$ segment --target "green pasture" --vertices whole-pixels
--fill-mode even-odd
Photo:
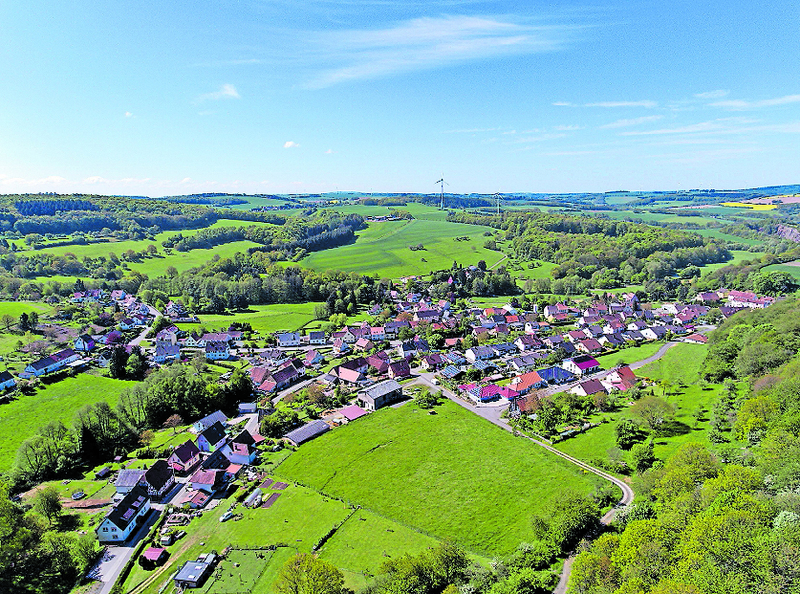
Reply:
[[[13,465],[17,450],[23,441],[36,433],[39,428],[54,420],[70,424],[76,411],[85,405],[105,401],[114,406],[122,392],[135,382],[124,381],[95,376],[84,373],[72,378],[67,378],[58,382],[36,390],[32,395],[24,395],[18,390],[15,394],[16,398],[7,404],[0,404],[0,471],[6,471]]]
[[[303,483],[437,538],[458,542],[470,551],[488,556],[508,554],[520,543],[534,538],[529,518],[536,513],[546,514],[550,505],[567,492],[589,494],[596,482],[578,469],[526,440],[516,438],[450,401],[445,401],[432,415],[410,403],[398,408],[384,409],[322,436],[302,446],[275,470],[276,476]]]
[[[368,584],[367,576],[376,574],[384,561],[405,553],[414,555],[438,544],[436,539],[373,513],[368,510],[358,509],[324,546],[321,551],[320,557],[338,567],[345,574],[346,586],[359,590]]]
[[[761,269],[765,272],[784,272],[790,275],[796,279],[796,280],[800,281],[800,262],[798,262],[798,265],[794,265],[786,263],[784,264],[775,264],[767,266]]]
[[[655,354],[664,344],[663,342],[649,342],[643,344],[622,349],[616,352],[608,354],[596,356],[595,358],[604,369],[609,369],[615,366],[621,360],[628,365],[647,358]]]
[[[726,262],[706,264],[702,269],[704,273],[714,271],[727,266],[740,263],[746,260],[759,260],[764,254],[764,252],[754,252],[743,250],[729,250],[733,258]]]
[[[691,231],[705,237],[709,237],[719,239],[727,242],[738,243],[751,246],[756,245],[760,245],[764,243],[755,239],[745,238],[725,233],[717,229],[699,229]]]
[[[203,265],[217,255],[221,258],[229,258],[240,252],[246,252],[248,248],[259,246],[260,244],[247,240],[228,243],[207,249],[196,249],[185,252],[173,251],[169,254],[152,258],[145,259],[138,263],[132,262],[127,264],[129,268],[152,277],[163,275],[166,267],[173,266],[180,272]]]
[[[300,262],[301,265],[319,271],[332,269],[394,278],[409,275],[424,275],[436,270],[450,268],[454,261],[465,266],[475,264],[480,260],[485,260],[489,266],[501,258],[502,254],[483,247],[484,240],[483,233],[490,229],[486,227],[440,221],[414,219],[410,220],[370,223],[367,229],[360,231],[356,243],[349,245],[313,253]],[[424,245],[424,250],[412,251],[408,246]],[[455,241],[455,237],[469,237],[470,241]]]
[[[303,327],[314,319],[314,309],[321,302],[304,302],[306,303],[291,304],[251,305],[246,312],[224,315],[199,315],[200,324],[188,323],[179,323],[178,325],[181,329],[191,332],[202,326],[208,330],[215,329],[227,329],[232,322],[245,322],[250,323],[254,331],[264,334],[281,330],[294,331]]]
[[[717,447],[707,439],[712,405],[723,389],[720,385],[703,385],[699,383],[702,365],[707,349],[706,345],[682,343],[673,347],[660,359],[636,370],[637,376],[657,382],[653,388],[654,394],[665,399],[675,408],[675,419],[669,425],[664,435],[655,436],[655,453],[658,458],[665,459],[684,443],[695,441],[702,443],[709,447]],[[605,459],[607,451],[616,447],[616,436],[614,428],[619,420],[630,417],[629,411],[630,403],[621,395],[619,410],[595,415],[590,419],[601,424],[577,436],[556,444],[557,449],[586,461]],[[706,411],[698,422],[695,415],[700,408]],[[660,382],[665,380],[671,383],[666,393]]]

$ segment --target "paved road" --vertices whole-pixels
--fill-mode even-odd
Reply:
[[[631,364],[628,366],[633,370],[638,369],[650,363],[659,359],[664,356],[668,350],[680,343],[676,341],[670,341],[661,346],[655,354],[651,356]]]

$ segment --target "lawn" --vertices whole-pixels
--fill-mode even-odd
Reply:
[[[800,282],[800,265],[780,264],[774,264],[763,268],[762,270],[765,272],[784,272],[794,277],[796,281]]]
[[[254,331],[264,334],[281,330],[288,330],[293,331],[303,327],[314,319],[314,310],[319,302],[307,302],[298,304],[274,304],[270,305],[250,306],[247,312],[227,315],[199,315],[200,324],[207,329],[215,329],[226,328],[233,322],[245,322],[250,323]],[[182,330],[195,331],[199,328],[199,324],[177,324]]]
[[[707,264],[701,268],[704,273],[714,271],[729,265],[738,264],[746,260],[758,260],[765,252],[752,252],[744,250],[730,250],[733,258],[727,262]]]
[[[17,398],[6,404],[0,405],[0,471],[6,471],[13,465],[17,449],[24,440],[34,435],[39,428],[54,420],[60,420],[66,424],[70,424],[76,411],[87,404],[93,404],[102,400],[107,401],[113,408],[122,392],[135,383],[95,376],[84,373],[72,378],[67,378],[37,391],[30,395],[23,395],[17,391]]]
[[[398,408],[384,409],[305,444],[274,471],[276,476],[303,483],[435,537],[461,543],[467,550],[487,556],[508,554],[522,542],[534,539],[530,519],[533,514],[546,512],[555,500],[570,491],[585,495],[593,490],[595,481],[581,471],[528,441],[517,438],[447,400],[431,415],[410,403]]]
[[[368,584],[368,576],[376,574],[382,562],[401,553],[417,554],[439,543],[436,539],[363,509],[359,509],[336,533],[323,547],[320,556],[342,570],[345,575],[346,585],[358,591]]]
[[[655,354],[664,343],[662,342],[650,342],[637,346],[629,347],[610,354],[601,355],[594,357],[604,369],[609,369],[613,367],[621,360],[626,364],[630,364],[647,358]]]
[[[265,592],[269,592],[282,563],[296,551],[309,553],[316,542],[332,528],[346,518],[351,511],[340,501],[325,497],[309,489],[290,485],[270,508],[247,509],[239,505],[235,511],[243,514],[243,519],[220,523],[219,518],[228,508],[232,498],[226,500],[213,510],[208,511],[183,528],[189,534],[170,547],[170,560],[161,568],[154,571],[146,571],[137,565],[125,583],[123,590],[128,591],[146,579],[150,581],[142,592],[155,593],[185,561],[197,558],[201,553],[213,550],[221,551],[229,545],[240,548],[286,543],[288,547],[279,548],[270,559],[267,567],[257,567],[263,574],[243,591]],[[231,583],[230,576],[226,574],[226,578],[220,583],[207,584],[203,591],[224,593]],[[380,551],[366,551],[361,552],[374,558],[380,557]],[[233,571],[232,564],[225,562],[222,567],[229,573]],[[233,575],[237,584],[239,576]]]
[[[755,239],[745,238],[725,233],[717,229],[701,229],[691,231],[705,237],[710,237],[720,239],[727,242],[738,243],[752,246],[755,245],[760,245],[764,242]]]
[[[357,232],[358,238],[355,244],[313,253],[299,263],[303,266],[319,271],[333,269],[392,278],[410,275],[425,275],[434,270],[449,269],[454,261],[464,265],[473,265],[483,259],[491,266],[504,256],[500,253],[484,248],[484,232],[491,229],[486,227],[435,220],[416,220],[411,220],[370,223],[367,229]],[[421,245],[425,247],[421,250],[413,251],[408,247]],[[469,237],[469,241],[455,241],[455,237]]]

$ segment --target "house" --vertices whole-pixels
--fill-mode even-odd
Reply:
[[[175,449],[167,459],[167,462],[174,472],[185,473],[194,467],[200,460],[200,451],[196,444],[192,440],[188,440]]]
[[[592,357],[588,355],[581,355],[563,361],[561,367],[566,370],[579,377],[584,375],[593,373],[600,370],[601,368],[598,362]]]
[[[213,494],[224,486],[225,471],[221,469],[199,469],[193,474],[189,480],[194,491],[202,491],[211,494]]]
[[[164,363],[176,360],[180,357],[180,347],[178,344],[167,341],[157,341],[156,344],[155,353],[153,359],[157,363]]]
[[[330,430],[330,426],[321,419],[317,419],[285,434],[284,438],[296,447]]]
[[[473,363],[478,360],[484,360],[491,359],[494,355],[494,351],[490,347],[484,346],[476,346],[468,349],[465,353],[465,357],[469,362]]]
[[[350,350],[349,344],[341,338],[334,338],[333,343],[333,350],[335,354],[344,354]]]
[[[185,347],[205,348],[205,339],[203,336],[193,332],[182,341]]]
[[[141,556],[139,562],[144,567],[151,568],[162,565],[166,561],[169,556],[169,554],[165,548],[159,547],[148,547]]]
[[[155,462],[145,473],[143,479],[143,485],[146,487],[149,497],[156,500],[161,499],[172,487],[175,483],[174,472],[166,460],[160,459]]]
[[[512,388],[520,394],[525,394],[534,389],[543,388],[547,386],[547,382],[535,371],[531,371],[515,377],[511,378],[510,387]]]
[[[413,357],[417,354],[417,349],[412,341],[405,341],[398,346],[397,351],[400,357],[405,359]]]
[[[114,483],[116,493],[125,495],[132,491],[136,486],[141,484],[146,470],[141,470],[124,469],[119,471],[119,472]]]
[[[367,351],[372,350],[375,346],[373,342],[369,338],[361,337],[356,341],[355,346],[356,351]]]
[[[281,333],[277,334],[277,338],[278,346],[283,347],[293,347],[300,346],[301,342],[301,338],[299,333],[293,332],[289,332],[285,333]]]
[[[119,326],[120,330],[126,331],[134,329],[138,324],[131,318],[127,317],[119,321]]]
[[[703,335],[698,333],[694,333],[687,336],[683,339],[686,342],[697,344],[706,344],[708,339]]]
[[[380,342],[386,340],[386,335],[385,328],[382,326],[370,327],[371,339],[374,342]]]
[[[434,370],[440,367],[449,363],[449,362],[443,355],[438,353],[433,353],[435,354],[425,355],[422,359],[420,366],[427,370]]]
[[[16,384],[15,379],[9,371],[5,370],[6,371],[0,372],[0,390],[4,390],[15,387]]]
[[[542,343],[539,339],[532,335],[527,335],[518,337],[514,342],[519,351],[531,350],[538,347],[542,345]]]
[[[304,365],[309,366],[316,366],[320,364],[324,361],[323,355],[318,351],[314,349],[309,349],[306,353],[304,361]]]
[[[365,380],[364,374],[356,369],[352,369],[342,366],[334,367],[331,371],[331,373],[340,380],[353,384],[361,382]]]
[[[588,354],[601,352],[603,348],[602,344],[597,340],[593,338],[589,338],[584,340],[578,341],[578,342],[576,347],[578,351],[583,352]]]
[[[224,426],[220,422],[216,422],[198,435],[197,442],[197,446],[201,452],[213,452],[224,444],[226,437]]]
[[[575,379],[575,375],[562,367],[553,366],[545,368],[538,369],[537,372],[543,380],[548,382],[548,384],[563,384],[571,381]]]
[[[220,341],[206,341],[205,348],[204,346],[206,360],[225,360],[231,358],[230,347],[226,342]]]
[[[144,487],[137,485],[128,492],[125,496],[109,513],[100,523],[95,530],[100,544],[121,543],[128,539],[142,523],[150,508],[150,500]]]
[[[411,373],[410,367],[407,360],[401,358],[401,360],[393,362],[389,364],[388,374],[390,378],[400,378],[409,377]]]
[[[606,389],[600,381],[595,379],[582,382],[572,388],[570,392],[579,396],[591,396],[598,393],[606,393]]]
[[[605,377],[600,380],[607,391],[618,390],[623,392],[635,386],[638,380],[637,379],[634,372],[627,366],[621,366],[609,372]]]
[[[90,336],[86,334],[82,334],[75,339],[73,343],[74,350],[79,351],[88,352],[95,348],[95,340]]]
[[[308,340],[309,344],[314,345],[324,345],[326,342],[326,335],[324,331],[310,331],[308,334]]]
[[[246,430],[244,430],[222,447],[222,453],[229,459],[231,463],[239,465],[250,465],[254,463],[258,455],[258,451],[256,448],[257,441],[255,437]]]
[[[641,330],[641,333],[644,338],[650,340],[658,340],[665,337],[667,333],[667,329],[662,326],[652,326]]]
[[[159,331],[156,335],[156,340],[159,341],[169,342],[175,345],[181,332],[177,326],[172,325]]]
[[[24,373],[38,377],[45,374],[60,370],[69,364],[80,359],[80,356],[71,349],[65,349],[54,354],[34,362],[25,367]]]
[[[179,591],[189,588],[198,588],[203,585],[212,572],[217,558],[216,554],[213,552],[206,555],[203,555],[195,561],[187,561],[178,571],[173,578],[175,586]]]
[[[403,395],[402,387],[395,379],[390,379],[373,385],[360,391],[357,397],[357,403],[359,407],[369,411],[374,411],[391,404],[402,399]]]
[[[385,353],[378,353],[373,355],[368,356],[366,360],[373,373],[380,375],[387,373],[389,368],[389,361]]]
[[[227,416],[220,411],[216,411],[195,422],[192,426],[191,430],[195,433],[199,433],[218,422],[224,425],[227,424],[228,420]]]

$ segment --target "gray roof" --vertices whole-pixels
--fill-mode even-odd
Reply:
[[[390,393],[396,390],[401,389],[401,385],[396,380],[390,379],[373,385],[362,390],[362,394],[371,397],[369,398],[375,399]]]
[[[299,445],[316,437],[330,430],[330,427],[323,420],[318,419],[287,433],[284,437]]]
[[[120,471],[114,483],[116,487],[123,487],[121,488],[133,487],[140,482],[146,471],[144,470],[133,470],[128,469]]]

